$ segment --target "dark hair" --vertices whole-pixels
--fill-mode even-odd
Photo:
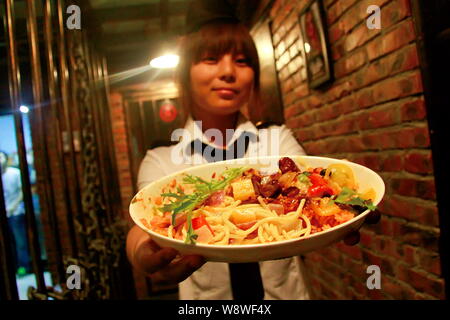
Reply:
[[[190,80],[190,71],[192,65],[199,62],[205,53],[211,54],[219,57],[227,53],[236,54],[244,54],[248,60],[250,66],[254,72],[253,91],[249,104],[249,108],[259,106],[261,102],[260,95],[260,69],[259,60],[256,47],[252,38],[246,26],[238,22],[227,20],[217,20],[203,26],[197,31],[184,36],[180,42],[180,62],[177,69],[176,75],[179,91],[180,101],[185,109],[190,113],[192,102]]]

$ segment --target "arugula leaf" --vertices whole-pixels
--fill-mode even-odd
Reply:
[[[195,241],[198,237],[197,233],[196,235],[192,226],[192,220],[191,213],[188,213],[187,215],[187,219],[188,227],[185,243],[189,244],[193,244],[197,243]]]
[[[300,182],[305,184],[310,185],[311,183],[310,179],[308,178],[311,174],[311,173],[306,171],[304,172],[303,172],[297,177]]]
[[[170,192],[169,193],[165,193],[161,194],[161,196],[166,197],[173,197],[178,199],[182,198],[183,194],[176,193]]]
[[[354,191],[347,187],[344,187],[341,192],[333,201],[342,204],[352,205],[364,207],[372,211],[376,210],[377,207],[373,204],[371,200],[367,200],[360,198],[358,194]]]
[[[223,179],[222,180],[212,179],[210,183],[199,177],[191,175],[186,175],[183,179],[184,184],[192,184],[195,188],[195,192],[187,195],[179,188],[177,189],[178,193],[173,193],[171,192],[162,194],[163,197],[171,197],[177,199],[165,205],[159,209],[164,212],[172,212],[172,225],[175,225],[175,220],[178,213],[187,212],[189,217],[189,213],[198,205],[204,201],[213,193],[217,191],[222,190],[233,180],[242,174],[245,168],[231,168],[224,171],[222,175]],[[195,234],[192,228],[190,233],[188,229],[189,242],[190,244]],[[188,219],[188,226],[190,229],[189,223]]]

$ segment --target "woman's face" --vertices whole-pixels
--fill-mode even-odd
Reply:
[[[191,94],[196,112],[208,112],[219,115],[228,115],[236,112],[249,101],[253,86],[254,72],[243,54],[234,55],[227,53],[220,57],[210,55],[206,55],[197,63],[192,65],[190,72]]]

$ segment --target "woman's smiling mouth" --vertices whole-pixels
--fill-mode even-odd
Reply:
[[[238,90],[232,88],[220,87],[218,88],[213,88],[213,92],[214,90],[218,95],[220,98],[227,99],[231,99],[235,97],[238,93]]]

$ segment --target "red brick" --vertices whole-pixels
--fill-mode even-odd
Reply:
[[[355,104],[360,108],[365,108],[367,107],[375,104],[375,101],[373,95],[373,90],[369,89],[363,89],[365,90],[361,90],[356,93],[355,94]]]
[[[375,289],[371,290],[368,289],[367,293],[370,299],[375,300],[381,300],[385,299],[385,297],[382,290]]]
[[[438,251],[439,245],[438,246],[439,236],[439,230],[429,228],[411,223],[407,223],[400,226],[400,232],[397,233],[396,236],[399,240],[409,244],[422,247],[425,249],[433,251]]]
[[[343,13],[346,10],[354,4],[355,4],[356,0],[342,0],[338,1],[326,11],[327,13],[328,21],[329,25],[333,24]]]
[[[284,27],[285,25],[286,30],[291,30],[297,22],[298,21],[298,17],[296,14],[292,14],[292,13],[285,19],[284,23]],[[299,35],[300,31],[298,30],[296,30],[297,36]]]
[[[352,159],[352,161],[367,167],[371,169],[376,171],[380,171],[381,169],[381,159],[379,155],[375,154],[364,154],[366,155],[356,156],[356,157]]]
[[[362,137],[356,136],[352,137],[349,137],[346,141],[346,145],[343,145],[342,148],[343,148],[342,152],[360,152],[366,149],[361,138]]]
[[[328,8],[338,1],[339,0],[324,0],[324,4],[326,8]]]
[[[285,44],[288,49],[296,40],[297,42],[300,35],[300,30],[297,28],[293,28],[293,29],[289,31],[285,38]]]
[[[417,248],[413,246],[409,245],[405,245],[403,246],[404,250],[404,260],[407,264],[412,265],[416,265],[416,256]]]
[[[326,97],[324,102],[329,103],[342,98],[350,94],[352,85],[350,81],[346,81],[339,83],[335,84],[329,89],[328,89],[326,93]]]
[[[400,122],[398,111],[397,109],[388,107],[389,108],[384,108],[372,111],[365,112],[360,115],[358,120],[359,124],[359,128],[363,130],[392,126]]]
[[[383,160],[381,165],[381,169],[382,171],[395,172],[401,171],[403,168],[403,163],[404,163],[402,154],[390,154],[392,155],[387,155]]]
[[[375,85],[371,87],[373,91],[373,98],[374,102],[378,103],[407,96],[418,93],[423,91],[421,77],[419,72],[414,72],[406,75],[402,75],[401,77],[390,78]]]
[[[394,178],[390,180],[390,188],[391,192],[404,196],[414,197],[419,198],[430,200],[434,200],[436,195],[435,192],[435,188],[434,179],[423,179],[401,178]]]
[[[362,260],[365,264],[370,265],[375,265],[380,266],[382,262],[382,258],[379,256],[371,252],[370,250],[363,248],[362,251],[362,255],[363,259]]]
[[[331,43],[331,55],[332,61],[336,61],[340,59],[346,54],[344,44],[342,41],[339,42]]]
[[[402,49],[397,51],[396,51],[384,57],[369,64],[368,67],[362,69],[355,74],[355,89],[358,88],[364,87],[387,77],[418,67],[419,63],[416,45],[412,44]]]
[[[387,28],[392,25],[405,18],[406,17],[411,16],[411,10],[409,0],[398,0],[396,1],[392,1],[386,6],[382,10],[381,18],[382,22],[381,21],[382,28]]]
[[[360,67],[365,63],[367,59],[367,55],[365,50],[362,48],[357,51],[351,54],[347,57],[340,60],[335,64],[335,76],[339,78],[340,78],[354,71]]]
[[[271,8],[269,13],[270,15],[270,17],[274,18],[278,15],[283,2],[283,0],[275,0]]]
[[[426,111],[425,104],[423,97],[421,97],[421,98],[410,101],[405,102],[401,107],[401,118],[403,122],[417,120],[421,120],[425,119],[426,115]]]
[[[408,286],[407,284],[399,282],[399,281],[388,276],[383,276],[381,279],[381,285],[382,291],[390,296],[394,299],[401,300],[408,300],[415,299],[416,291]]]
[[[314,140],[316,137],[314,131],[310,129],[299,129],[297,133],[296,132],[296,136],[298,140],[303,142],[311,140]],[[300,125],[299,127],[301,127]]]
[[[423,152],[412,152],[407,154],[405,158],[405,169],[409,172],[423,174],[433,174],[433,167],[432,156],[430,151],[425,151]]]
[[[379,223],[383,235],[391,237],[393,236],[393,234],[392,219],[388,217],[382,215]]]
[[[299,50],[297,45],[295,43],[294,45],[290,45],[292,46],[288,49],[289,51],[289,52],[291,59],[295,58],[299,54]],[[302,59],[301,58],[300,55],[298,58]]]
[[[360,232],[360,244],[366,247],[370,247],[372,244],[373,240],[373,236],[374,236],[372,232],[367,231],[363,229],[361,229]]]
[[[372,60],[395,50],[403,46],[415,39],[415,33],[414,26],[411,20],[408,20],[403,22],[390,32],[380,38],[375,39],[367,45],[368,60]]]
[[[365,148],[365,150],[382,150],[395,149],[428,147],[430,143],[429,140],[429,133],[427,128],[421,128],[420,127],[416,128],[392,129],[391,130],[373,133],[364,135],[362,138]]]
[[[378,34],[380,33],[380,29],[368,29],[365,23],[363,23],[345,37],[345,40],[343,45],[346,52],[349,52],[362,45],[370,39],[374,37]]]
[[[441,264],[440,255],[437,253],[424,250],[417,250],[417,258],[419,265],[422,269],[426,271],[434,274],[440,277],[442,273],[441,268]]]
[[[335,24],[329,29],[329,33],[328,35],[330,43],[334,43],[344,36],[345,32],[341,25],[339,24]]]
[[[324,261],[324,257],[320,254],[313,252],[315,253],[311,253],[307,255],[309,261],[310,260],[314,262],[316,264],[320,264],[321,266],[323,259]]]
[[[292,104],[296,99],[295,93],[292,91],[287,94],[283,96],[284,104],[287,107],[291,106]]]
[[[349,95],[339,100],[334,103],[335,107],[333,108],[337,108],[341,115],[342,114],[346,114],[356,110],[360,107],[358,103],[353,95]]]
[[[314,155],[319,155],[324,153],[323,150],[323,142],[319,141],[320,142],[314,141],[312,142],[307,142],[303,143],[303,146],[307,154]]]
[[[383,202],[377,208],[384,214],[391,216],[403,218],[408,220],[435,227],[439,225],[437,208],[435,204],[426,202],[418,201],[414,199],[405,198],[397,196],[389,196],[384,198]]]
[[[444,281],[433,276],[429,276],[425,273],[423,271],[419,271],[414,269],[409,269],[403,274],[407,274],[404,280],[409,283],[416,289],[420,291],[431,295],[439,299],[445,299],[444,285]]]
[[[350,256],[354,259],[358,260],[362,259],[362,255],[361,250],[358,246],[349,246],[342,243],[337,243],[335,246],[341,251]]]
[[[297,105],[290,105],[290,106],[284,109],[284,115],[285,119],[288,119],[293,117],[298,114],[298,109]]]
[[[312,112],[314,113],[304,113],[299,116],[301,126],[305,127],[314,124],[316,121],[318,113],[316,112]]]
[[[331,105],[328,105],[324,107],[319,109],[315,114],[315,121],[322,122],[330,120],[335,118],[342,114],[340,107],[342,106],[339,102]]]

